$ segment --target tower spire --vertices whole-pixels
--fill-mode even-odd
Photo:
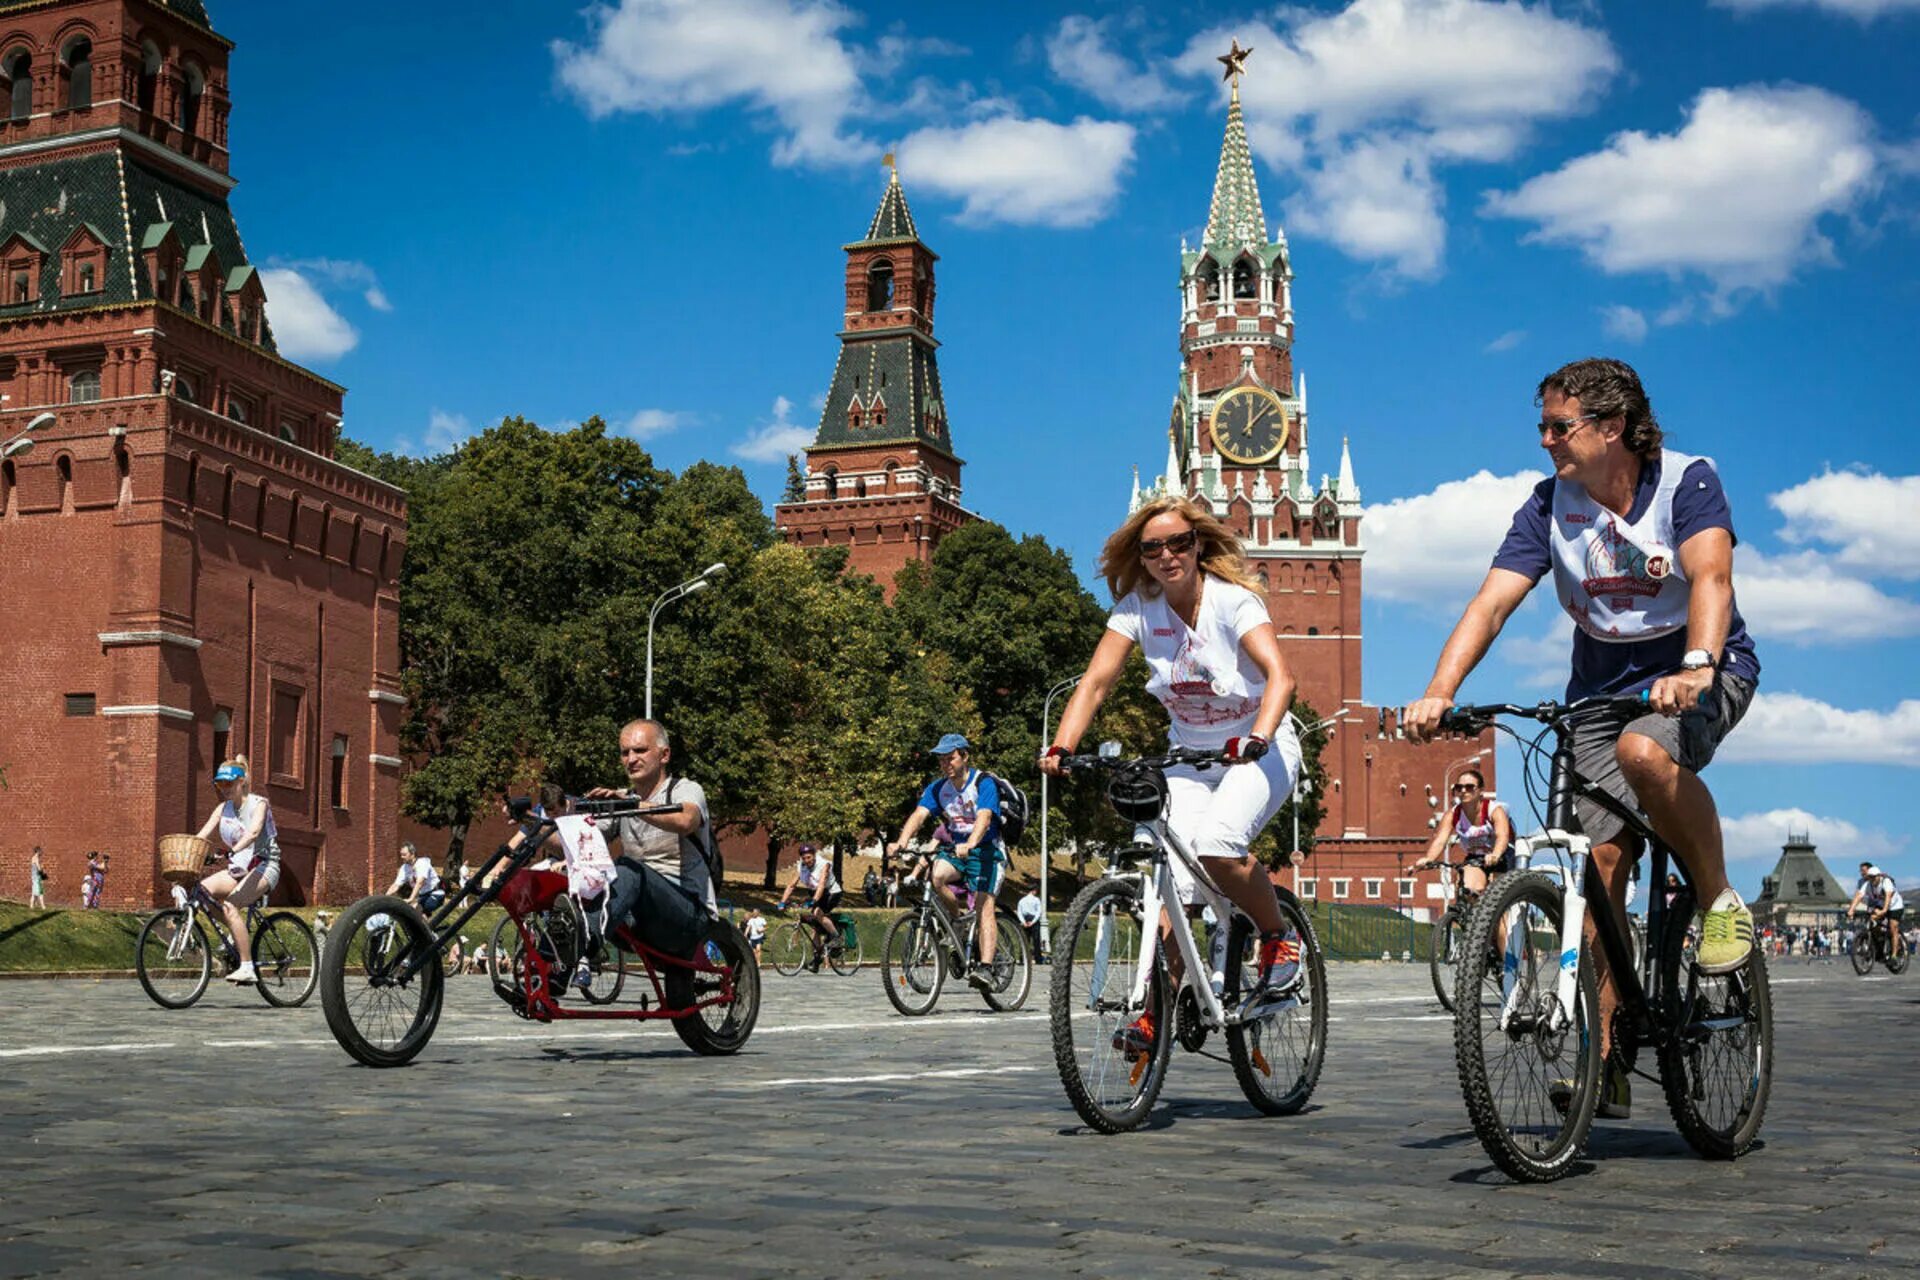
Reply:
[[[1218,59],[1228,66],[1227,76],[1232,82],[1229,111],[1203,245],[1208,250],[1266,244],[1266,227],[1242,114],[1238,85],[1245,58],[1252,50],[1242,50],[1235,40],[1232,52]]]
[[[894,154],[889,152],[882,159],[889,171],[889,180],[864,238],[864,242],[909,240],[918,240],[917,230],[900,183]]]

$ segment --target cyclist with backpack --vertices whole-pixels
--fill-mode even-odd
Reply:
[[[1462,851],[1461,886],[1469,894],[1477,896],[1485,891],[1491,877],[1499,873],[1512,840],[1512,823],[1505,804],[1485,794],[1484,778],[1476,768],[1463,771],[1452,788],[1454,805],[1442,821],[1424,856],[1406,868],[1408,875],[1443,862],[1448,844],[1457,840]]]
[[[941,774],[928,783],[888,854],[898,853],[915,835],[928,818],[938,814],[956,844],[933,859],[931,883],[954,913],[961,912],[952,885],[962,881],[974,894],[978,913],[978,953],[966,977],[970,984],[984,991],[992,988],[991,968],[996,944],[995,897],[1005,874],[1006,856],[1002,834],[1003,791],[996,776],[972,766],[970,742],[960,733],[948,733],[932,748]],[[909,879],[919,873],[922,859],[909,871]]]
[[[596,788],[587,793],[589,799],[633,798],[648,806],[678,805],[674,812],[642,814],[601,821],[600,834],[610,843],[617,840],[621,846],[606,916],[608,930],[629,921],[635,934],[664,951],[685,956],[694,950],[718,915],[714,884],[716,859],[704,791],[697,782],[670,774],[671,742],[665,726],[651,719],[634,719],[620,730],[620,762],[629,779],[628,789]]]

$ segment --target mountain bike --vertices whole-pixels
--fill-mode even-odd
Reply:
[[[765,945],[776,971],[785,976],[794,976],[811,965],[818,933],[805,920],[792,920],[771,931]],[[858,932],[856,919],[849,913],[836,911],[831,917],[838,931],[835,942],[826,947],[823,959],[839,976],[851,976],[857,972],[863,960],[863,942]],[[788,907],[776,904],[776,909],[784,912]]]
[[[156,913],[143,923],[136,945],[136,972],[144,990],[155,1003],[167,1009],[185,1009],[198,1001],[210,985],[214,954],[206,931],[209,924],[218,943],[224,973],[232,973],[240,963],[238,946],[226,927],[221,906],[198,882],[181,888],[185,897],[176,896],[177,906]],[[303,919],[289,910],[266,912],[267,894],[245,907],[259,993],[268,1003],[280,1007],[298,1007],[313,993],[319,971],[314,933]]]
[[[1911,952],[1904,947],[1897,956],[1893,952],[1892,919],[1883,915],[1877,919],[1870,918],[1859,922],[1853,929],[1850,957],[1855,972],[1863,977],[1870,972],[1876,960],[1885,965],[1889,973],[1898,975],[1905,972],[1910,965]]]
[[[1457,881],[1457,872],[1453,864],[1442,859],[1441,864],[1443,889],[1450,884],[1458,884],[1440,917],[1435,920],[1429,936],[1429,956],[1430,974],[1437,997],[1444,1010],[1450,1012],[1454,1009],[1453,996],[1460,959],[1464,952],[1464,936],[1467,923],[1480,896]]]
[[[1123,761],[1117,743],[1106,743],[1097,754],[1064,757],[1067,773],[1105,776],[1109,802],[1121,817],[1136,824],[1133,845],[1114,851],[1105,877],[1082,890],[1066,910],[1055,943],[1048,1001],[1056,1068],[1073,1107],[1092,1128],[1112,1135],[1144,1124],[1162,1088],[1174,1040],[1191,1045],[1213,1031],[1223,1031],[1236,1080],[1253,1107],[1268,1115],[1293,1114],[1307,1105],[1324,1065],[1327,1019],[1325,959],[1307,913],[1289,889],[1273,886],[1280,914],[1301,940],[1301,975],[1297,986],[1280,995],[1257,992],[1259,931],[1217,886],[1200,860],[1166,824],[1166,769],[1184,764],[1200,770],[1227,765],[1221,752],[1175,748],[1162,755]],[[1189,872],[1201,899],[1229,929],[1221,993],[1216,995],[1193,932],[1180,917],[1180,898],[1171,868],[1175,859]],[[1145,1054],[1118,1043],[1120,1034],[1144,1014],[1160,1029]],[[1177,990],[1163,941],[1163,921],[1182,962]]]
[[[368,1066],[393,1067],[407,1064],[423,1050],[437,1027],[444,1001],[443,955],[476,914],[497,900],[515,923],[519,935],[505,976],[496,976],[492,989],[520,1017],[541,1022],[575,1019],[669,1020],[688,1048],[703,1055],[733,1054],[743,1048],[758,1019],[759,967],[743,935],[727,920],[708,923],[705,938],[684,955],[660,950],[624,923],[613,926],[608,941],[640,960],[649,990],[621,1006],[584,1008],[561,1004],[579,952],[567,935],[579,926],[562,902],[570,896],[566,873],[531,866],[544,858],[540,847],[558,830],[555,818],[535,815],[530,799],[516,798],[508,807],[522,837],[517,845],[505,843],[429,917],[401,898],[378,894],[346,908],[334,925],[321,963],[320,990],[329,1030],[352,1057]],[[573,812],[609,819],[679,812],[680,805],[647,806],[630,799],[569,801]]]
[[[955,917],[938,891],[930,882],[930,875],[904,881],[901,888],[918,887],[921,902],[892,920],[882,942],[880,967],[883,986],[891,1003],[902,1014],[916,1017],[933,1011],[947,979],[963,980],[971,967],[978,939],[981,914],[971,907]],[[980,992],[989,1007],[1002,1013],[1022,1009],[1031,990],[1032,964],[1024,932],[1004,911],[995,911],[994,959],[987,967],[987,984]],[[954,846],[943,843],[939,851],[951,856]]]
[[[1731,1160],[1750,1149],[1761,1127],[1773,1075],[1773,1020],[1764,955],[1757,945],[1740,969],[1714,976],[1696,969],[1686,940],[1696,895],[1684,877],[1670,904],[1664,891],[1651,894],[1638,955],[1632,931],[1607,894],[1575,812],[1574,799],[1582,796],[1620,818],[1651,852],[1651,884],[1664,884],[1672,851],[1644,818],[1577,771],[1571,729],[1582,717],[1627,705],[1642,708],[1645,699],[1590,698],[1569,704],[1459,706],[1442,716],[1442,731],[1477,734],[1492,725],[1516,739],[1526,759],[1528,791],[1538,816],[1537,766],[1552,735],[1542,832],[1514,841],[1515,868],[1489,886],[1468,923],[1454,994],[1456,1063],[1469,1118],[1496,1166],[1520,1181],[1549,1181],[1564,1176],[1587,1139],[1600,1096],[1603,1072],[1595,965],[1583,931],[1588,914],[1621,996],[1612,1027],[1616,1069],[1631,1070],[1641,1045],[1653,1048],[1670,1113],[1684,1139],[1702,1156]],[[1532,718],[1546,727],[1528,740],[1498,718]]]

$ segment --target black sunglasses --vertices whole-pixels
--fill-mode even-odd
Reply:
[[[1179,534],[1161,539],[1142,539],[1138,545],[1138,553],[1143,558],[1155,558],[1165,550],[1175,555],[1182,555],[1193,549],[1198,539],[1197,531],[1189,530]]]
[[[1605,415],[1588,413],[1576,417],[1547,419],[1540,422],[1536,428],[1537,433],[1548,436],[1556,442],[1563,441],[1576,429],[1579,424],[1600,419]]]
[[[1455,793],[1477,790],[1480,784],[1470,784],[1460,783],[1453,786],[1452,791]]]

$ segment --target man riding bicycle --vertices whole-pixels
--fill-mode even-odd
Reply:
[[[830,859],[821,859],[814,844],[802,843],[793,877],[778,903],[783,908],[796,889],[806,890],[805,907],[800,918],[813,932],[811,957],[806,966],[811,972],[818,972],[825,959],[844,945],[832,916],[842,900],[843,891]]]
[[[978,954],[966,977],[970,984],[983,991],[992,989],[991,969],[996,943],[995,898],[1004,876],[1006,857],[1000,834],[1000,794],[993,777],[972,766],[969,740],[959,733],[944,734],[932,751],[942,773],[926,785],[916,806],[887,853],[898,853],[915,835],[928,818],[938,813],[957,844],[934,857],[930,881],[953,912],[960,909],[952,885],[961,881],[974,893],[978,916]],[[909,880],[918,874],[927,857],[920,858],[909,871]]]
[[[1870,921],[1889,920],[1890,955],[1897,959],[1906,951],[1903,923],[1904,901],[1892,877],[1870,861],[1860,862],[1860,877],[1856,891],[1849,904],[1848,915],[1852,915],[1864,904],[1868,910]]]
[[[631,798],[648,807],[676,805],[672,812],[639,814],[600,822],[599,831],[610,844],[617,840],[621,847],[607,909],[608,932],[625,921],[636,935],[664,951],[682,955],[690,953],[705,936],[708,925],[719,916],[706,851],[712,838],[705,794],[697,782],[670,775],[671,747],[668,732],[657,720],[635,719],[622,728],[619,739],[620,760],[630,782],[626,789],[596,788],[586,794],[589,799]]]
[[[1505,804],[1484,794],[1484,779],[1477,769],[1465,770],[1452,787],[1454,806],[1440,825],[1424,856],[1406,868],[1408,875],[1443,862],[1448,842],[1457,842],[1462,852],[1461,887],[1468,896],[1484,893],[1492,876],[1499,874],[1512,838],[1512,824]]]
[[[1447,641],[1427,690],[1403,715],[1404,729],[1418,742],[1435,736],[1460,687],[1529,592],[1551,569],[1555,594],[1576,624],[1567,699],[1645,695],[1647,710],[1623,706],[1579,720],[1572,741],[1578,771],[1628,807],[1638,806],[1686,867],[1698,898],[1701,940],[1695,963],[1706,974],[1728,974],[1745,964],[1753,944],[1752,914],[1727,881],[1721,830],[1713,798],[1698,776],[1752,700],[1760,668],[1735,600],[1732,579],[1733,525],[1714,462],[1663,449],[1663,433],[1636,372],[1622,361],[1587,358],[1550,373],[1537,387],[1539,442],[1551,458],[1554,475],[1537,485],[1518,511],[1484,581]],[[1643,851],[1620,819],[1581,796],[1575,806],[1610,899],[1622,914],[1629,868]],[[1610,1060],[1599,1115],[1623,1119],[1629,1107],[1626,1073],[1611,1061],[1612,1016],[1619,996],[1603,950],[1595,947],[1603,1050]]]

